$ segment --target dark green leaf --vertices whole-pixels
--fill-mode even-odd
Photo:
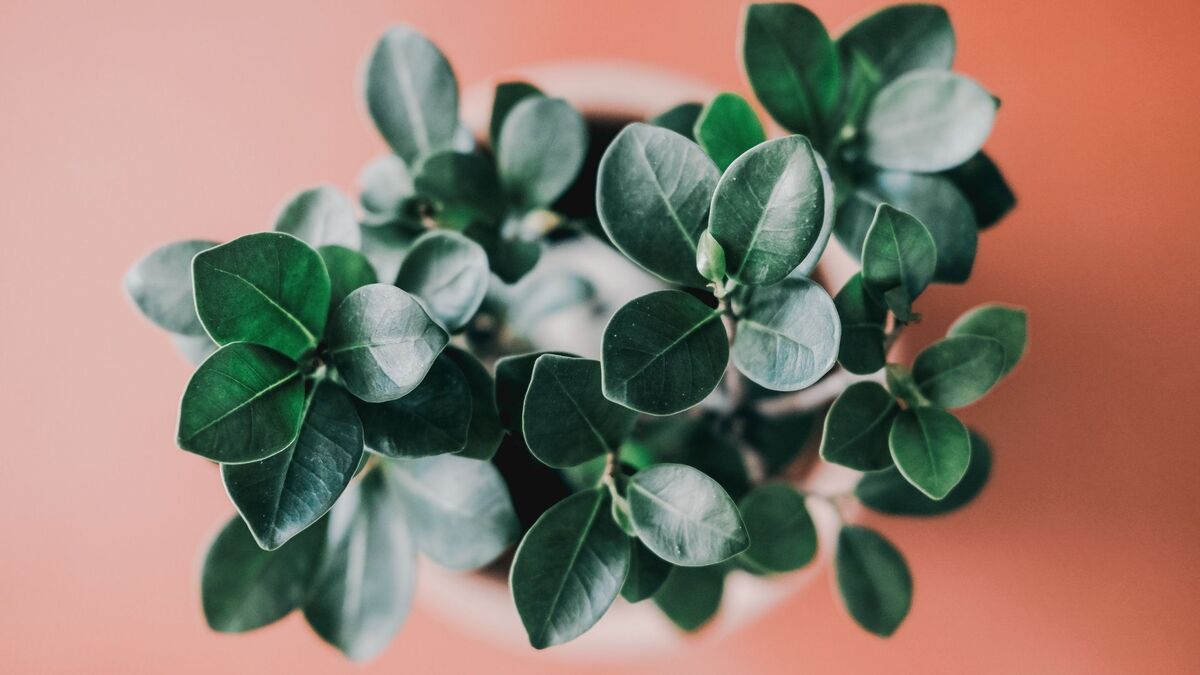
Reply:
[[[360,191],[359,200],[365,212],[382,217],[368,222],[373,225],[390,222],[403,208],[406,201],[416,194],[411,170],[402,158],[389,154],[377,158],[365,167],[360,176],[359,181]]]
[[[414,240],[426,231],[422,228],[416,227],[404,222],[392,222],[385,225],[375,226],[364,225],[360,228],[363,240],[362,252],[368,259],[375,270],[377,279],[385,279],[394,280],[405,255]]]
[[[538,88],[531,84],[519,81],[499,83],[495,90],[489,127],[489,139],[491,143],[493,154],[498,154],[501,137],[501,129],[506,118],[516,105],[527,98],[541,96],[542,92]]]
[[[345,489],[357,468],[363,453],[363,430],[350,398],[339,386],[327,381],[318,385],[309,404],[298,439],[285,450],[259,462],[221,465],[222,477],[228,494],[260,546],[269,550],[276,549],[314,523],[330,509]]]
[[[815,557],[818,543],[815,526],[808,512],[804,496],[787,484],[761,484],[740,501],[739,506],[751,544],[738,560],[756,571],[771,573],[791,571],[805,566]]]
[[[357,250],[361,245],[359,226],[351,201],[336,188],[326,185],[300,192],[285,204],[275,221],[274,229],[294,236],[304,241],[314,248],[330,245],[335,245]]]
[[[1024,309],[996,304],[988,304],[979,306],[960,316],[948,331],[948,336],[953,337],[970,335],[994,339],[1000,343],[1004,352],[1004,364],[1002,370],[1002,375],[1009,373],[1021,359],[1025,351],[1027,340],[1027,314]]]
[[[608,323],[603,337],[602,352],[604,395],[611,400],[642,412],[659,415],[674,414],[696,405],[718,385],[727,364],[729,348],[720,314],[686,293],[669,290],[655,292],[633,300],[617,311]]]
[[[420,457],[462,451],[466,446],[472,411],[471,394],[464,374],[449,358],[438,358],[418,386],[403,397],[382,403],[359,403],[357,408],[364,427],[367,448],[390,457]]]
[[[718,483],[700,471],[682,464],[658,464],[638,472],[629,481],[628,498],[635,528],[641,541],[660,558],[677,565],[692,567],[710,565],[729,559],[747,549],[749,538],[735,504]]]
[[[866,158],[877,166],[888,169],[928,173],[946,170],[963,163],[980,150],[991,131],[997,108],[996,99],[972,79],[943,70],[917,70],[906,73],[884,87],[873,100],[865,121]]]
[[[197,254],[193,260],[193,279],[197,312],[208,334],[220,345],[236,342],[250,342],[272,348],[296,360],[316,347],[325,329],[330,297],[330,278],[318,253],[298,239],[288,234],[271,232],[247,235]]]
[[[707,623],[716,613],[719,608],[723,593],[725,571],[721,565],[707,567],[672,567],[666,580],[653,597],[655,603],[677,627],[689,632],[697,630]]]
[[[723,172],[738,157],[753,147],[767,140],[765,132],[757,115],[747,101],[735,93],[723,92],[708,103],[695,122],[694,136],[697,142]]]
[[[451,67],[437,47],[422,35],[406,26],[397,26],[388,30],[376,45],[367,67],[366,78],[366,100],[368,109],[380,133],[397,154],[411,165],[431,154],[451,147],[458,124],[458,84]]]
[[[866,288],[879,303],[887,305],[900,321],[908,321],[912,319],[911,305],[933,278],[936,266],[937,252],[933,238],[923,224],[915,218],[886,204],[880,204],[864,243],[862,275]]]
[[[894,419],[900,411],[895,399],[886,389],[874,382],[859,382],[851,385],[840,394],[831,407],[826,417],[821,448],[821,457],[826,461],[862,471],[874,471],[886,468],[892,465],[888,439]]]
[[[706,225],[705,218],[721,172],[699,146],[678,134],[659,127],[636,123],[626,127],[607,148],[600,163],[597,188],[597,211],[605,231],[613,243],[628,257],[649,271],[669,281],[699,287],[706,283],[695,268],[697,242]]]
[[[398,499],[389,489],[382,471],[375,469],[351,486],[330,512],[327,537],[320,570],[304,609],[306,620],[317,634],[355,661],[369,660],[381,653],[404,622],[411,607],[416,578],[416,551]]]
[[[734,438],[709,420],[677,416],[644,420],[638,433],[638,443],[622,446],[621,461],[638,469],[662,462],[685,464],[699,470],[719,483],[733,499],[738,499],[749,490],[749,479],[745,462]]]
[[[583,163],[588,144],[587,131],[582,117],[572,106],[562,99],[541,97],[529,97],[513,107],[505,119],[501,132],[501,144],[497,151],[497,165],[502,184],[513,203],[524,209],[548,206],[573,183]]]
[[[987,154],[981,151],[968,161],[944,173],[962,193],[970,204],[979,228],[986,228],[998,223],[1016,204],[1016,198],[1000,171]]]
[[[538,358],[546,354],[556,354],[562,356],[575,356],[572,354],[557,352],[531,352],[531,353],[509,356],[500,359],[495,365],[495,400],[501,423],[509,431],[520,434],[522,430],[522,423],[524,403]]]
[[[896,417],[889,436],[892,457],[901,474],[911,483],[929,497],[939,500],[944,498],[962,479],[970,462],[971,452],[970,440],[966,428],[952,414],[936,408],[923,407],[907,410]]]
[[[702,104],[695,102],[686,102],[675,106],[648,120],[646,123],[673,131],[689,139],[694,141],[694,128],[703,108]]]
[[[738,320],[732,360],[738,369],[754,382],[768,389],[780,391],[796,391],[812,385],[831,369],[837,358],[841,336],[841,324],[833,301],[820,285],[807,279],[797,278],[756,290]]]
[[[885,8],[861,20],[844,33],[837,41],[843,73],[852,73],[853,52],[857,51],[875,67],[884,84],[909,71],[924,68],[949,70],[955,53],[955,37],[948,15],[942,7],[928,4],[904,4]]]
[[[195,254],[217,245],[215,241],[191,240],[172,243],[155,250],[134,264],[124,278],[124,286],[127,294],[143,315],[162,328],[178,335],[207,337],[204,328],[196,314],[192,288],[191,263]]]
[[[923,350],[915,359],[913,369],[914,382],[924,396],[934,404],[946,408],[957,408],[971,404],[986,394],[1004,374],[1006,365],[1006,353],[1003,343],[989,337],[966,334],[941,340]]]
[[[473,356],[464,350],[452,346],[446,348],[443,354],[457,365],[463,373],[471,395],[471,417],[468,429],[466,446],[456,454],[464,457],[477,460],[490,460],[499,448],[505,433],[500,421],[494,398],[494,384],[491,376],[483,365]]]
[[[637,418],[637,413],[614,403],[604,397],[601,382],[601,364],[594,360],[553,355],[544,355],[537,359],[526,396],[523,411],[523,434],[530,452],[545,464],[558,468],[573,466],[616,449],[630,433]]]
[[[813,273],[826,249],[830,238],[835,228],[836,214],[835,184],[825,160],[818,154],[815,158],[821,177],[823,188],[823,195],[824,211],[819,231],[814,244],[802,261],[790,274],[791,277],[809,277]]]
[[[476,152],[468,153],[445,151],[430,156],[418,165],[415,181],[416,189],[421,196],[433,201],[435,208],[434,219],[445,228],[463,230],[472,224],[481,222],[496,225],[502,217],[505,205],[504,198],[494,164],[490,159]]]
[[[324,262],[330,277],[331,286],[329,314],[332,316],[345,298],[354,290],[378,281],[373,267],[368,259],[359,252],[339,246],[322,246],[318,251]]]
[[[304,602],[317,567],[324,539],[324,525],[313,527],[277,551],[265,551],[259,547],[241,519],[235,516],[223,528],[211,544],[205,556],[201,573],[201,598],[206,621],[213,630],[223,632],[245,632],[268,625],[282,618]]]
[[[450,231],[436,230],[423,235],[413,244],[398,273],[396,285],[420,298],[431,315],[449,331],[458,331],[474,316],[486,295],[490,276],[487,256],[482,247],[463,235]]]
[[[906,480],[897,469],[865,474],[855,488],[855,496],[866,506],[875,511],[893,515],[916,516],[935,516],[955,511],[972,501],[984,488],[991,470],[992,456],[990,449],[982,437],[970,431],[971,458],[966,472],[958,484],[941,500],[932,500]]]
[[[354,394],[365,401],[382,402],[405,396],[421,382],[448,340],[446,332],[433,321],[417,301],[403,290],[386,284],[372,284],[355,290],[341,303],[332,320],[329,339],[329,352],[346,387]]]
[[[517,550],[510,574],[510,584],[517,609],[532,645],[539,649],[567,642],[584,633],[600,619],[618,595],[630,566],[630,540],[613,521],[609,514],[607,492],[601,489],[593,489],[572,495],[546,511],[526,534]]]
[[[285,356],[267,348],[247,343],[235,343],[221,348],[206,360],[192,376],[183,395],[177,438],[179,447],[212,460],[224,463],[242,463],[261,460],[281,451],[297,439],[304,410],[304,384],[297,365]]]
[[[817,413],[805,411],[771,416],[754,413],[749,416],[745,428],[745,439],[761,456],[767,476],[773,476],[783,471],[794,462],[806,445],[817,420]]]
[[[743,284],[768,285],[784,279],[803,261],[816,243],[825,217],[824,188],[822,177],[809,141],[801,136],[789,136],[759,144],[735,160],[721,177],[712,200],[709,229],[725,251],[729,276]]]
[[[388,472],[405,507],[404,513],[419,549],[433,561],[447,568],[458,570],[477,569],[492,562],[519,538],[521,531],[506,484],[492,463],[448,455],[390,462]]]
[[[464,229],[464,234],[481,245],[486,252],[491,269],[504,283],[515,284],[535,267],[541,255],[541,243],[536,240],[528,240],[521,237],[519,232],[509,232],[509,228],[499,225],[477,222]]]
[[[657,556],[636,539],[632,544],[632,552],[629,571],[621,590],[621,594],[629,603],[636,603],[651,597],[660,589],[672,569],[671,565]]]
[[[912,596],[912,580],[906,563],[899,551],[876,531],[860,526],[846,525],[840,530],[835,561],[836,577],[841,596],[849,613],[860,626],[874,634],[885,637],[893,634],[910,611]]]
[[[841,322],[841,339],[838,360],[847,371],[857,374],[870,374],[882,369],[886,361],[884,328],[886,321],[886,309],[877,303],[866,290],[861,273],[856,273],[843,287],[834,299],[836,310]]]

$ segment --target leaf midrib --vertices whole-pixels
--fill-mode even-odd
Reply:
[[[310,346],[315,346],[318,341],[315,335],[292,313],[277,302],[268,294],[251,281],[236,273],[216,266],[204,261],[200,261],[213,271],[233,277],[255,291],[258,294],[281,314],[299,328],[304,335]]]
[[[586,541],[591,532],[603,501],[603,495],[597,491],[596,497],[582,534],[577,540],[576,544],[568,560],[568,564],[564,569],[564,573],[561,577],[548,611],[539,628],[538,635],[544,640],[552,618],[557,614],[558,605],[568,580]]]
[[[270,393],[274,390],[291,380],[299,376],[299,371],[293,371],[283,378],[258,391],[253,395],[224,413],[203,425],[189,435],[185,440],[191,440],[208,429],[247,406]],[[228,377],[230,376],[217,370],[215,374],[218,374]]]
[[[712,311],[709,316],[698,322],[693,326],[661,350],[656,353],[641,366],[627,377],[620,381],[624,385],[636,378],[653,364],[693,334],[698,331],[709,323],[721,316],[718,312]]]

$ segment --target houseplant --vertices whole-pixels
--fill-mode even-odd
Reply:
[[[1025,348],[1025,317],[1022,311],[993,304],[971,311],[908,366],[887,358],[928,284],[965,282],[973,264],[978,229],[996,221],[1014,202],[995,166],[980,152],[999,104],[979,84],[949,71],[955,41],[945,12],[932,6],[903,5],[872,15],[833,41],[817,18],[798,5],[753,5],[746,11],[740,52],[759,104],[790,134],[769,140],[752,106],[734,93],[680,106],[647,123],[629,124],[602,148],[588,144],[588,124],[569,104],[518,81],[498,87],[486,147],[478,147],[459,122],[457,80],[438,49],[410,28],[391,29],[370,56],[366,82],[367,109],[394,153],[371,163],[362,174],[361,214],[333,187],[309,189],[287,202],[272,231],[227,242],[189,241],[164,246],[133,266],[125,286],[139,308],[203,361],[184,390],[178,440],[181,448],[220,463],[222,480],[238,512],[207,549],[201,587],[205,616],[217,631],[249,631],[301,608],[315,632],[353,658],[369,658],[384,648],[409,611],[417,552],[453,570],[508,566],[514,601],[534,647],[563,643],[589,629],[616,598],[653,601],[681,628],[696,629],[715,612],[727,573],[778,574],[806,566],[818,552],[808,501],[861,504],[890,514],[931,515],[956,509],[977,494],[987,477],[991,453],[946,410],[974,403],[1013,368]],[[661,280],[663,286],[618,308],[599,337],[601,359],[526,351],[541,316],[590,299],[589,279],[565,276],[556,283],[521,284],[546,249],[586,236],[603,241]],[[841,527],[835,558],[837,583],[850,615],[870,632],[888,636],[908,614],[913,584],[903,557],[876,531],[848,523]],[[787,481],[810,432],[823,418],[820,459],[866,472],[852,494],[803,494]],[[862,271],[832,295],[820,285],[817,265],[832,237],[862,259]],[[828,411],[797,411],[788,401],[819,382],[845,386]],[[594,183],[576,180],[589,152],[603,149]],[[595,212],[566,199],[581,186]]]

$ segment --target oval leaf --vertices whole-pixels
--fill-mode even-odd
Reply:
[[[415,181],[416,188],[422,197],[432,201],[435,207],[433,217],[442,227],[461,231],[476,223],[486,223],[491,227],[496,227],[503,216],[505,206],[504,198],[494,164],[490,159],[477,152],[467,153],[452,151],[445,151],[430,156],[418,166]]]
[[[893,460],[902,475],[925,494],[935,500],[943,499],[960,481],[965,473],[971,457],[970,441],[966,428],[951,414],[939,409],[926,407],[911,409],[902,413],[896,417],[889,435],[889,443]]]
[[[807,279],[799,278],[786,280],[772,286],[756,290],[737,323],[737,330],[733,348],[733,361],[739,370],[757,384],[774,391],[795,391],[812,385],[832,368],[837,358],[841,336],[841,324],[833,301],[820,285]]]
[[[876,372],[884,367],[886,361],[885,338],[886,309],[875,301],[867,292],[861,272],[854,275],[838,293],[834,300],[842,329],[838,360],[847,371],[857,374],[868,374]]]
[[[706,105],[695,123],[695,139],[723,172],[735,159],[753,147],[767,140],[766,134],[756,113],[745,99],[734,93],[722,92]]]
[[[577,465],[617,449],[632,430],[638,413],[607,400],[602,391],[600,362],[594,360],[553,355],[543,355],[537,360],[526,396],[523,411],[523,428],[526,444],[533,455],[549,466],[563,468]]]
[[[892,515],[917,516],[932,516],[945,514],[959,509],[972,501],[983,489],[987,482],[991,470],[992,456],[990,449],[983,438],[970,431],[971,456],[967,471],[957,485],[941,500],[933,500],[914,487],[895,469],[869,473],[863,476],[855,488],[855,496],[866,506],[875,511]]]
[[[826,418],[820,452],[822,458],[826,461],[862,471],[875,471],[887,468],[892,465],[889,443],[889,435],[894,421],[900,410],[893,395],[876,382],[859,382],[851,385],[841,393],[830,408]]]
[[[891,636],[910,611],[912,596],[912,579],[907,565],[900,552],[878,533],[866,527],[847,525],[840,530],[835,561],[836,580],[843,601],[852,617],[861,627],[879,636]]]
[[[274,230],[295,236],[315,248],[328,245],[335,245],[357,250],[361,244],[359,225],[351,201],[337,189],[331,186],[321,186],[298,193],[285,204],[275,221]]]
[[[723,594],[725,571],[720,565],[708,567],[672,567],[666,580],[653,597],[656,605],[676,626],[685,631],[692,632],[698,630],[711,620],[719,608]]]
[[[503,82],[496,86],[493,99],[489,130],[489,137],[494,155],[498,154],[503,124],[509,114],[517,104],[530,97],[541,96],[542,92],[534,85],[519,81]]]
[[[324,246],[317,250],[324,262],[330,277],[331,286],[330,315],[339,307],[342,301],[354,290],[378,281],[373,267],[368,259],[361,253],[341,246]]]
[[[462,235],[455,232],[440,230],[427,233],[416,240],[401,266],[395,284],[420,298],[431,315],[450,331],[457,331],[471,319],[482,303],[488,288],[489,272],[487,255],[479,245]]]
[[[909,71],[923,68],[949,70],[955,53],[955,37],[948,14],[942,7],[928,4],[905,4],[885,8],[859,21],[836,41],[844,75],[850,74],[853,55],[856,51],[876,69],[883,84]]]
[[[653,553],[640,542],[635,540],[632,544],[632,553],[629,571],[621,590],[622,598],[631,603],[636,603],[654,596],[661,587],[672,570],[672,566]]]
[[[495,401],[502,425],[508,430],[517,434],[522,434],[523,409],[537,360],[543,355],[552,354],[563,356],[574,356],[573,354],[558,352],[533,352],[504,357],[497,361],[495,369]]]
[[[639,472],[629,480],[628,495],[634,526],[640,540],[659,557],[676,565],[692,567],[710,565],[729,559],[746,550],[749,545],[749,539],[736,505],[720,485],[702,472],[684,464],[656,464]]]
[[[986,228],[998,223],[1016,204],[1016,196],[1004,178],[999,168],[987,154],[981,151],[965,163],[948,171],[944,174],[958,189],[970,205],[980,229]]]
[[[1002,343],[991,338],[972,335],[962,335],[941,340],[923,350],[915,359],[913,369],[913,379],[921,394],[934,404],[946,408],[956,408],[971,404],[986,394],[1005,373],[1006,353]]]
[[[458,85],[451,67],[437,47],[422,35],[406,26],[397,26],[388,30],[377,44],[369,60],[366,75],[366,99],[368,110],[382,136],[398,155],[411,165],[434,152],[452,147],[458,122]]]
[[[382,403],[358,403],[357,408],[363,424],[367,448],[377,453],[392,457],[420,457],[461,451],[466,446],[472,410],[471,394],[462,371],[450,359],[442,357],[436,360],[419,386],[403,397]]]
[[[1002,375],[1009,373],[1021,359],[1025,351],[1027,340],[1027,314],[1024,309],[996,304],[978,306],[963,315],[949,328],[948,335],[954,337],[969,335],[990,338],[999,342],[1004,350],[1004,364],[1002,370]]]
[[[862,259],[862,275],[867,289],[877,301],[887,306],[901,322],[912,320],[911,304],[933,279],[937,257],[936,246],[930,233],[919,220],[886,204],[881,204],[878,208],[873,222],[864,243]]]
[[[816,529],[807,508],[804,496],[788,485],[780,484],[765,484],[757,487],[742,499],[738,506],[752,545],[737,560],[756,572],[775,573],[795,570],[805,566],[815,557],[818,543]]]
[[[818,153],[815,157],[821,176],[823,187],[824,214],[815,242],[805,257],[789,276],[796,277],[809,277],[814,271],[826,249],[831,236],[835,228],[837,209],[834,189],[835,185],[827,164]]]
[[[690,140],[695,141],[694,129],[703,108],[702,104],[695,102],[683,102],[647,120],[648,124],[664,128],[675,132]]]
[[[513,203],[524,209],[549,206],[573,183],[582,165],[588,146],[587,131],[582,116],[563,99],[531,96],[515,105],[504,120],[496,159],[501,182]]]
[[[134,264],[124,278],[124,289],[143,315],[160,327],[178,335],[203,337],[208,338],[196,313],[192,287],[191,265],[193,256],[218,244],[200,239],[172,243],[155,250]]]
[[[382,225],[392,221],[401,211],[406,201],[415,195],[414,180],[409,166],[399,157],[389,154],[375,159],[364,168],[359,178],[359,202],[368,215],[380,216],[376,218],[368,218],[368,224],[377,224]]]
[[[505,434],[495,402],[493,379],[484,366],[472,354],[456,347],[449,347],[442,353],[461,370],[471,394],[471,416],[468,428],[466,446],[457,455],[476,460],[489,460],[497,453]]]

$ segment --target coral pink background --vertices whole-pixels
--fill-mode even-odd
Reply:
[[[745,92],[735,56],[739,2],[624,0],[310,2],[1,0],[0,5],[0,425],[0,670],[7,672],[326,673],[352,670],[295,618],[249,637],[214,636],[202,623],[194,577],[198,546],[231,509],[210,467],[173,448],[176,403],[189,371],[162,334],[137,317],[120,294],[119,280],[128,264],[161,242],[194,237],[221,239],[268,227],[281,199],[296,189],[329,180],[349,189],[360,166],[384,147],[361,111],[353,75],[382,29],[401,20],[428,32],[448,53],[464,83],[529,63],[569,57],[617,57],[656,63]],[[977,77],[1005,101],[990,148],[1015,183],[1022,205],[1002,226],[985,234],[972,284],[929,293],[924,337],[936,335],[961,310],[989,298],[1024,304],[1032,313],[1032,348],[1023,366],[988,401],[965,414],[999,449],[994,481],[981,502],[937,523],[872,518],[907,552],[917,583],[914,611],[894,639],[882,642],[855,628],[830,594],[826,577],[734,637],[699,637],[683,656],[640,664],[643,673],[674,672],[1200,672],[1196,611],[1200,554],[1197,427],[1200,315],[1195,291],[1200,169],[1200,52],[1193,36],[1200,14],[1196,1],[963,0],[948,2],[961,41],[957,68]],[[554,656],[487,646],[419,610],[380,661],[352,672],[554,672],[565,668]],[[811,5],[836,26],[876,2],[817,0]]]

